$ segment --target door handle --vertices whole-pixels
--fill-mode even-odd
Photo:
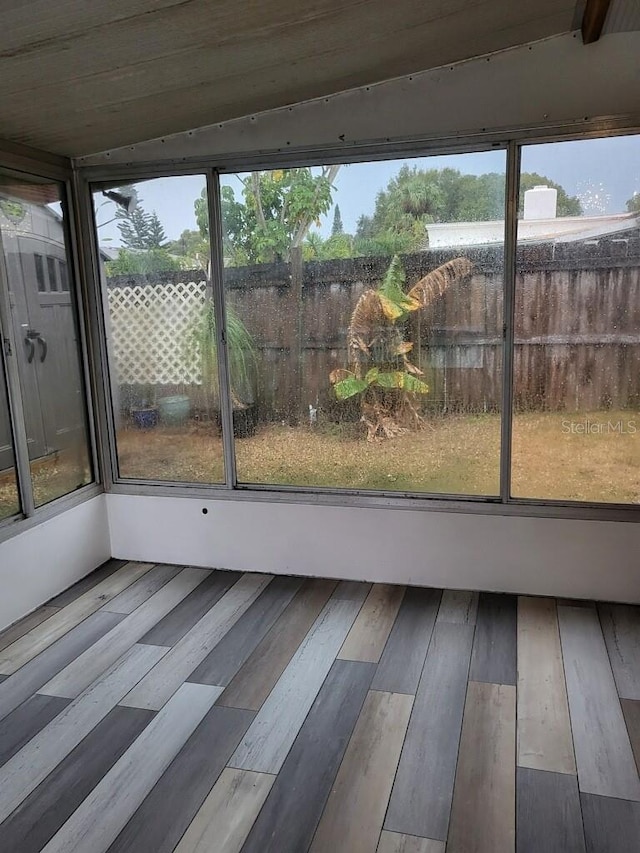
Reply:
[[[31,364],[34,358],[35,354],[35,347],[32,339],[27,335],[24,340],[24,342],[28,349],[27,360],[28,363]]]
[[[48,345],[46,339],[42,335],[38,333],[37,340],[40,347],[40,363],[44,362],[47,356],[48,350]]]

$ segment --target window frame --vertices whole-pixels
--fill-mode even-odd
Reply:
[[[510,494],[513,409],[514,320],[520,163],[522,149],[534,144],[640,134],[640,127],[622,123],[584,131],[575,126],[563,132],[541,129],[484,137],[472,136],[450,140],[397,141],[375,146],[340,146],[329,150],[261,152],[253,156],[229,156],[124,165],[80,167],[77,172],[77,189],[88,228],[83,245],[85,264],[90,265],[98,315],[91,319],[99,339],[100,374],[102,378],[101,399],[110,402],[111,396],[106,366],[105,297],[97,270],[97,246],[92,199],[93,185],[122,183],[182,175],[207,174],[211,238],[211,275],[215,307],[221,320],[217,327],[226,483],[210,484],[119,478],[115,454],[115,426],[109,403],[104,414],[107,427],[103,444],[107,491],[119,494],[188,497],[196,499],[229,499],[397,509],[603,520],[640,521],[640,505],[606,502],[588,502],[515,497]],[[485,151],[502,148],[507,152],[505,207],[505,262],[503,326],[500,479],[499,497],[415,492],[392,492],[337,488],[237,483],[228,361],[224,328],[224,295],[219,176],[227,173],[337,163],[343,164]]]
[[[37,507],[34,502],[20,379],[16,359],[10,355],[16,351],[16,342],[7,302],[9,288],[5,287],[6,273],[4,257],[0,257],[0,308],[5,351],[0,356],[7,381],[9,416],[13,435],[16,476],[21,512],[0,520],[0,542],[28,529],[104,492],[101,474],[101,460],[97,450],[97,427],[94,402],[95,377],[93,371],[94,366],[88,355],[88,331],[90,320],[86,307],[87,280],[81,269],[74,194],[73,171],[70,161],[53,155],[25,154],[11,146],[6,148],[0,145],[0,172],[18,180],[34,180],[59,184],[64,215],[63,221],[67,275],[77,333],[77,344],[80,372],[84,393],[84,403],[87,432],[87,447],[92,474],[92,481],[83,486]],[[41,255],[45,286],[48,278],[48,263],[45,271],[45,255]]]

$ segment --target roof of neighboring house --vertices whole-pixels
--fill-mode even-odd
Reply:
[[[105,261],[117,259],[120,251],[121,247],[117,246],[108,246],[101,244],[99,247],[100,254]]]
[[[640,213],[626,213],[622,214],[591,216],[559,217],[547,219],[520,219],[518,226],[518,238],[520,243],[557,242],[564,243],[596,239],[602,237],[627,236],[629,232],[640,229]],[[428,248],[451,248],[459,246],[486,245],[504,242],[504,220],[493,220],[482,222],[460,222],[427,224]]]

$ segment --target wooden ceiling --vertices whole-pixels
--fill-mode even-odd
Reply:
[[[580,26],[575,0],[287,0],[104,0],[98,4],[81,0],[3,0],[0,15],[0,138],[74,157],[193,128],[447,64],[571,30]]]

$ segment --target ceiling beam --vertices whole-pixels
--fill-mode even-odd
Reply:
[[[583,16],[581,28],[583,43],[588,44],[598,41],[601,36],[611,0],[587,0]]]

